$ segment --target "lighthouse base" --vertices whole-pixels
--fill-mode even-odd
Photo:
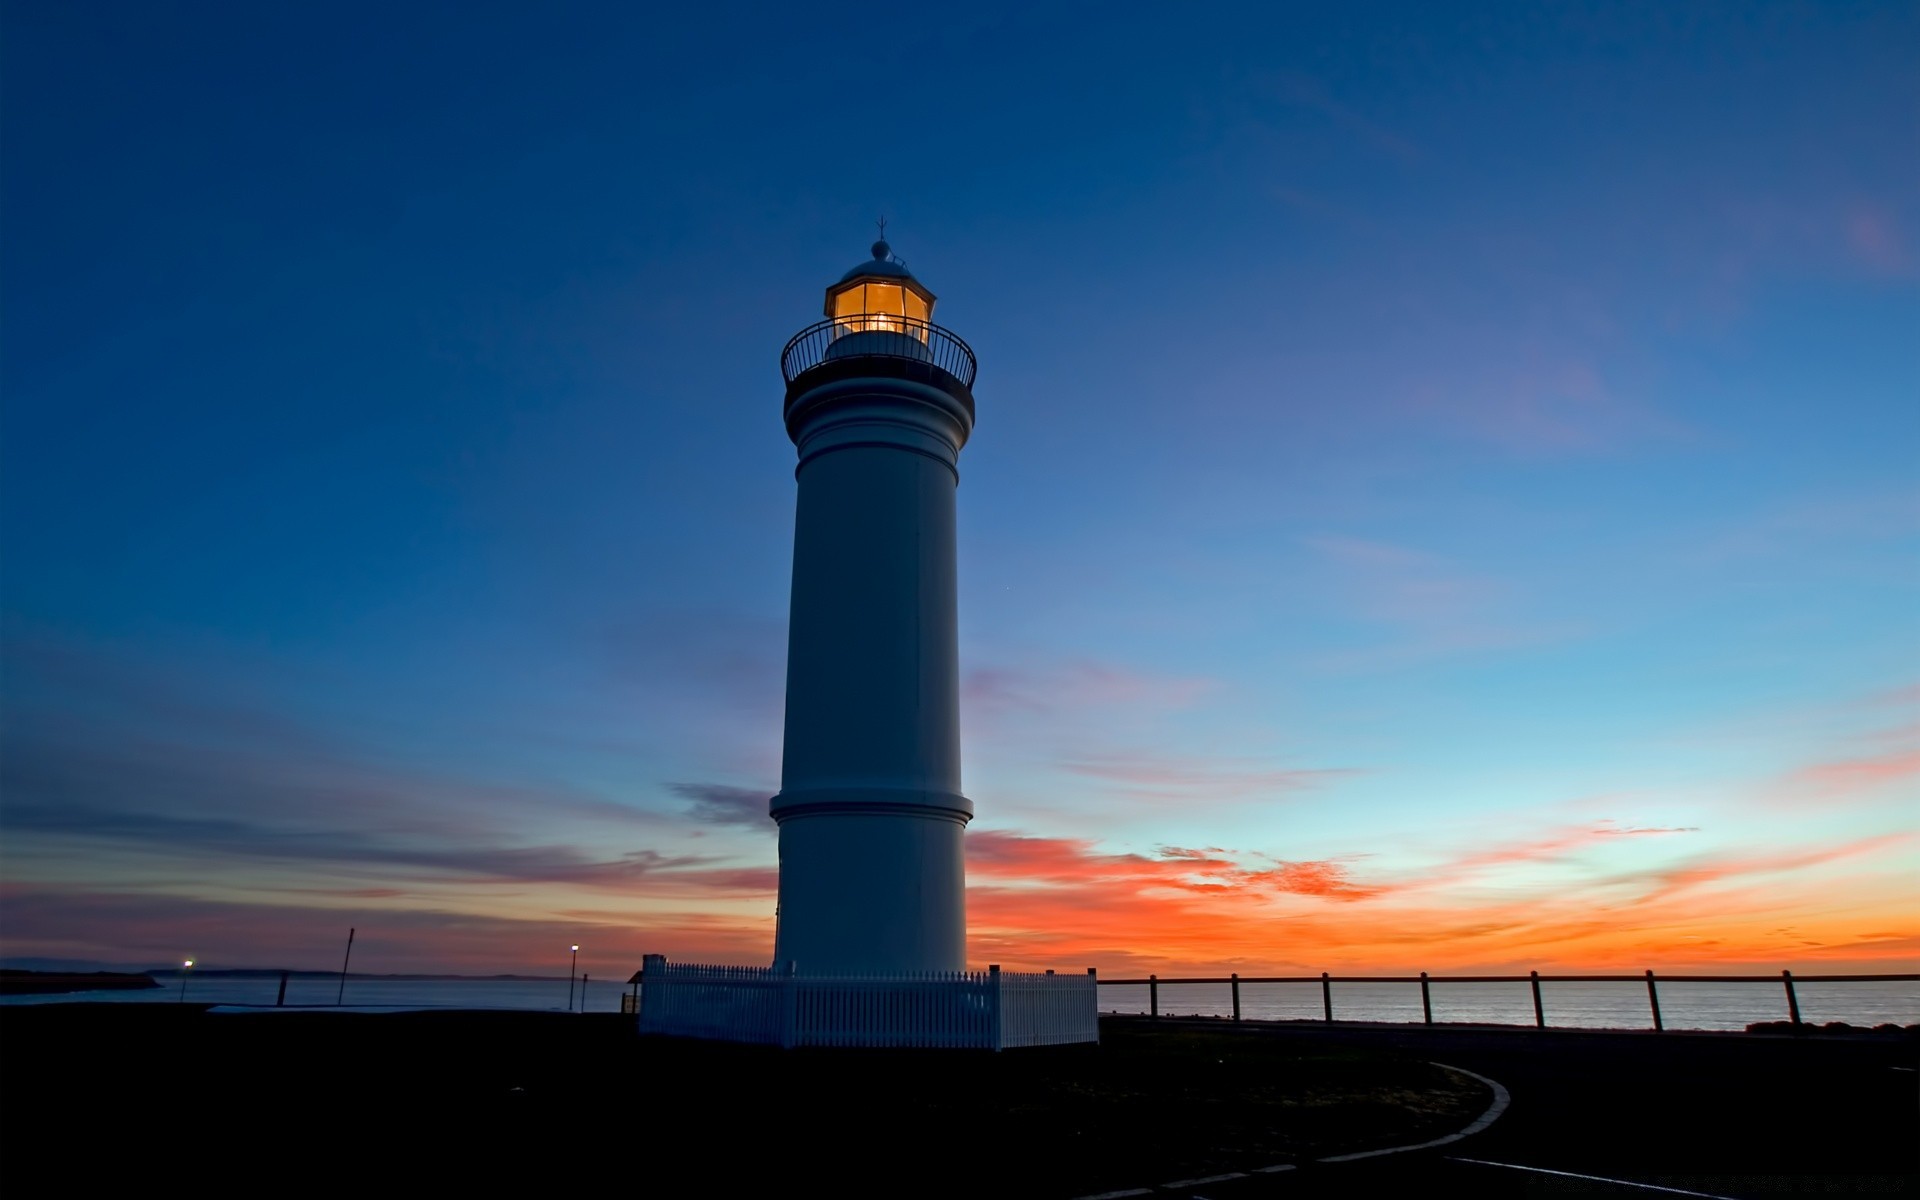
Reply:
[[[663,955],[648,955],[638,977],[640,1033],[784,1046],[842,1046],[1000,1049],[1098,1042],[1097,978],[1092,970],[1083,975],[1014,973],[1001,970],[806,977],[788,970],[669,963]]]
[[[965,966],[964,813],[923,805],[849,803],[796,808],[785,794],[775,801],[780,865],[775,963],[792,964],[805,976],[914,972],[958,972]]]

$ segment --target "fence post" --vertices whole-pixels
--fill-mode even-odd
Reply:
[[[1423,971],[1420,975],[1420,983],[1424,1023],[1430,1027],[1433,1023],[1428,972]]]
[[[1663,1031],[1663,1021],[1658,998],[1654,970],[1648,969],[1645,973],[1654,1031]]]
[[[1530,971],[1530,979],[1533,1003],[1537,1028],[1545,1028],[1544,1013],[1539,974],[1538,970]]]
[[[1790,970],[1783,970],[1781,974],[1789,1010],[1791,1024],[1796,1032],[1802,1027],[1802,1019]]]
[[[1157,1019],[1159,1015],[1157,974],[1149,974],[1150,1019]]]
[[[989,964],[989,979],[992,1047],[997,1053],[1004,1047],[1000,967],[996,964]]]
[[[668,988],[665,969],[667,962],[666,956],[659,954],[644,954],[640,973],[640,981],[635,990],[640,1018],[639,1025],[644,1033],[646,1026],[645,1022],[647,1006],[652,1007],[657,1021],[671,1014],[664,1012],[671,1004],[666,995]],[[647,989],[644,993],[639,989],[643,987]]]
[[[1232,1018],[1234,1022],[1239,1022],[1242,1018],[1240,991],[1240,980],[1237,972],[1231,974]]]
[[[778,983],[781,993],[781,1017],[780,1044],[783,1049],[791,1049],[797,1043],[797,1013],[798,1009],[796,967],[794,960],[786,960],[784,976]]]
[[[1094,1037],[1095,1044],[1099,1043],[1098,980],[1096,968],[1090,967],[1086,969],[1089,982],[1089,987],[1093,995]]]
[[[276,1006],[284,1006],[286,993],[288,984],[289,974],[288,970],[281,970],[280,975]]]
[[[1323,1009],[1325,1022],[1333,1022],[1333,1012],[1331,996],[1330,977],[1327,972],[1323,972],[1321,977],[1323,996]]]

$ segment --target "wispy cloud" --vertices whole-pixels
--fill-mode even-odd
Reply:
[[[1914,842],[1917,836],[1910,833],[1889,833],[1780,853],[1724,853],[1696,856],[1676,864],[1653,867],[1606,878],[1604,885],[1629,885],[1638,892],[1627,902],[1648,907],[1670,901],[1679,893],[1726,882],[1736,882],[1749,885],[1779,876],[1788,875],[1866,856]]]
[[[1271,871],[1257,872],[1247,877],[1247,882],[1256,886],[1267,886],[1279,892],[1345,901],[1354,901],[1368,899],[1384,894],[1388,889],[1384,886],[1359,884],[1352,880],[1349,866],[1340,862],[1322,860],[1318,861],[1283,862]]]
[[[1081,659],[1038,666],[982,666],[967,671],[962,683],[962,698],[970,717],[996,718],[1004,716],[1062,712],[1077,713],[1093,708],[1123,707],[1162,711],[1189,707],[1220,686],[1217,680],[1198,676],[1160,676],[1116,664]]]
[[[1860,698],[1857,703],[1864,707],[1875,708],[1897,708],[1920,707],[1920,682],[1882,690]]]
[[[409,911],[437,904],[498,913],[516,905],[533,918],[583,891],[656,907],[684,902],[728,907],[772,902],[773,867],[714,838],[696,855],[674,847],[695,829],[652,796],[612,797],[575,784],[538,779],[504,782],[492,771],[398,763],[374,750],[322,732],[246,691],[245,683],[149,666],[53,641],[7,647],[15,686],[9,690],[0,775],[9,874],[47,884],[88,882],[107,893],[147,886],[216,895],[309,900],[318,907],[372,903]],[[694,798],[710,816],[733,816],[735,796],[710,788]]]
[[[1317,114],[1326,119],[1330,126],[1352,142],[1404,165],[1415,165],[1425,157],[1410,139],[1361,112],[1354,106],[1336,99],[1328,85],[1318,78],[1295,72],[1274,72],[1259,80],[1261,90],[1291,106]]]
[[[42,955],[141,965],[164,965],[190,953],[208,967],[283,967],[309,969],[336,966],[347,926],[355,926],[354,968],[369,973],[456,971],[478,974],[533,971],[565,977],[569,965],[559,952],[570,942],[582,944],[581,967],[599,979],[626,979],[647,952],[719,962],[765,962],[771,957],[772,907],[760,921],[735,913],[641,912],[630,909],[507,916],[446,909],[349,902],[320,906],[220,900],[145,890],[3,885],[0,894],[9,956]]]
[[[1610,453],[1645,442],[1676,439],[1687,434],[1683,426],[1618,388],[1594,358],[1569,355],[1546,355],[1531,360],[1507,355],[1490,364],[1439,375],[1408,388],[1404,402],[1410,415],[1451,432],[1467,435],[1528,457],[1585,456]]]
[[[230,818],[187,817],[68,804],[58,805],[9,804],[6,821],[14,838],[59,838],[131,846],[143,853],[181,855],[208,864],[222,858],[248,863],[302,863],[325,867],[339,874],[418,883],[452,880],[498,883],[560,883],[627,890],[656,883],[662,892],[759,890],[766,876],[757,870],[709,869],[718,859],[708,856],[669,855],[648,849],[630,850],[611,857],[596,857],[572,845],[500,845],[471,835],[451,841],[443,834],[425,838],[386,831],[320,830]]]
[[[1335,670],[1380,669],[1451,656],[1509,650],[1562,641],[1585,632],[1580,626],[1527,620],[1521,613],[1521,599],[1512,585],[1432,554],[1402,545],[1328,533],[1303,539],[1305,545],[1335,569],[1336,596],[1344,611],[1397,632],[1393,638],[1370,646],[1328,651],[1319,657],[1322,664]]]
[[[1891,210],[1885,206],[1869,202],[1856,202],[1846,214],[1844,222],[1845,243],[1855,261],[1874,274],[1898,277],[1911,276],[1915,270],[1915,258],[1908,239]]]
[[[1485,869],[1522,864],[1559,861],[1570,855],[1614,839],[1698,833],[1697,827],[1623,827],[1609,820],[1557,831],[1538,837],[1507,842],[1461,854],[1451,859],[1444,868],[1429,878],[1429,884],[1458,882]]]
[[[1810,764],[1794,771],[1789,778],[1789,784],[1822,797],[1849,795],[1920,777],[1920,749],[1869,757],[1845,759]]]
[[[1062,760],[1059,765],[1068,772],[1112,784],[1129,793],[1153,798],[1228,799],[1280,796],[1319,786],[1359,772],[1351,768],[1288,769],[1269,766],[1254,760],[1188,756],[1139,754],[1090,755]]]
[[[710,783],[677,782],[668,784],[670,792],[690,801],[689,815],[696,821],[713,824],[734,825],[757,829],[772,827],[768,806],[772,793],[766,789],[741,787]]]
[[[1898,540],[1920,536],[1920,489],[1898,488],[1796,496],[1776,503],[1745,518],[1741,523],[1688,543],[1688,555],[1695,559],[1715,566],[1742,559],[1800,557],[1815,549]]]
[[[1090,841],[984,831],[970,836],[970,908],[978,940],[996,960],[1094,962],[1140,967],[1177,963],[1212,972],[1234,964],[1391,966],[1520,963],[1694,962],[1831,960],[1845,955],[1864,962],[1899,955],[1907,932],[1862,924],[1887,917],[1886,897],[1849,917],[1830,912],[1783,935],[1776,916],[1794,910],[1829,870],[1881,858],[1907,844],[1898,836],[1852,839],[1789,853],[1699,852],[1627,869],[1606,847],[1693,833],[1691,827],[1598,823],[1488,847],[1465,849],[1423,870],[1359,877],[1354,862],[1342,859],[1278,860],[1220,849],[1164,848],[1154,854],[1106,852]]]

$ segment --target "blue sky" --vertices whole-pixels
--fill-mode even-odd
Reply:
[[[371,929],[369,968],[522,968],[575,939],[619,970],[647,949],[756,962],[771,946],[771,824],[754,813],[777,779],[793,487],[776,354],[871,239],[875,215],[981,359],[979,428],[961,463],[961,601],[976,958],[1044,964],[1499,964],[1915,962],[1920,682],[1915,58],[1920,25],[1910,5],[1289,6],[655,10],[423,4],[256,10],[99,5],[5,11],[0,473],[6,953],[301,966],[330,956],[337,924]]]

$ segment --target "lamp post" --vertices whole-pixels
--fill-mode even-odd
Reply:
[[[577,957],[580,946],[575,944],[571,946],[572,957],[570,963],[568,1012],[573,1011],[574,999],[575,970],[577,966]]]
[[[183,1002],[186,994],[189,975],[194,963],[194,959],[183,959],[181,975],[181,986],[177,1003]]]

